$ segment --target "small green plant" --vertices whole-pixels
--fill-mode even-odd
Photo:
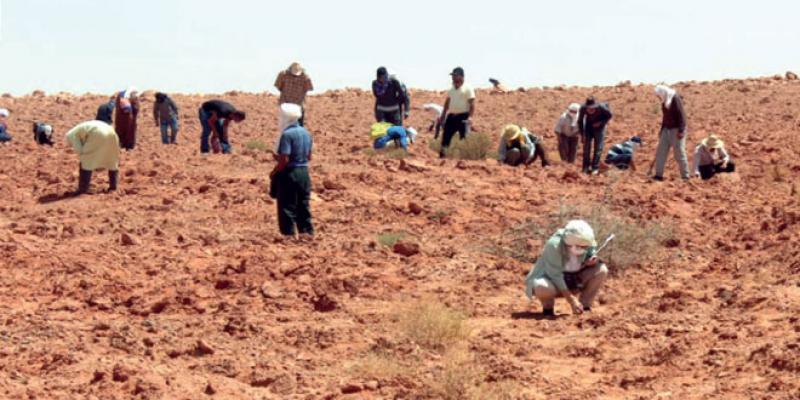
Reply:
[[[483,160],[488,158],[494,154],[496,158],[496,153],[492,153],[493,144],[493,140],[488,134],[476,132],[472,132],[462,141],[457,135],[453,138],[449,147],[445,151],[446,157],[454,159],[467,160]],[[441,140],[429,141],[429,148],[437,153],[441,150]]]
[[[400,329],[406,338],[427,349],[434,351],[445,351],[453,345],[466,338],[469,332],[465,323],[467,318],[465,314],[437,302],[428,301],[414,304],[404,310],[400,317]]]
[[[407,236],[407,232],[385,232],[378,235],[377,239],[380,244],[387,247],[392,247],[399,241]]]
[[[268,148],[267,144],[260,140],[254,140],[256,139],[248,141],[245,145],[245,148],[252,150],[262,151],[266,151]]]

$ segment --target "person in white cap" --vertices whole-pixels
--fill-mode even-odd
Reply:
[[[535,264],[526,277],[526,294],[528,298],[536,297],[542,304],[544,316],[551,317],[555,316],[554,307],[556,297],[563,297],[568,301],[574,314],[580,314],[591,310],[595,298],[602,287],[608,275],[608,269],[596,256],[596,242],[593,228],[584,220],[572,220],[564,228],[558,230],[546,243]]]
[[[724,142],[717,136],[713,134],[702,140],[695,150],[693,160],[693,171],[694,175],[708,181],[717,173],[731,173],[735,171],[735,165],[728,154],[725,149]]]
[[[580,136],[580,129],[578,125],[578,118],[581,107],[580,103],[571,103],[568,108],[561,116],[555,127],[555,132],[558,138],[558,142],[559,154],[562,161],[571,164],[575,162],[577,154],[577,148]]]
[[[308,92],[313,91],[313,84],[302,65],[298,62],[293,62],[287,69],[279,73],[274,84],[280,93],[279,104],[292,103],[300,106],[302,111],[302,115],[298,121],[300,126],[305,126],[306,110],[304,103]]]
[[[80,124],[68,131],[65,137],[66,141],[79,155],[80,161],[78,194],[84,194],[89,191],[93,170],[108,169],[109,179],[109,192],[117,189],[119,170],[119,156],[120,150],[119,139],[113,128],[105,122],[92,120]]]
[[[137,119],[140,106],[139,99],[139,91],[135,87],[131,86],[125,90],[117,93],[115,99],[114,129],[118,135],[121,148],[128,150],[133,150],[135,146],[137,126]]]
[[[34,139],[37,144],[42,145],[46,145],[53,146],[52,138],[54,131],[51,125],[43,123],[38,122],[34,122],[32,127]]]
[[[270,195],[277,200],[278,219],[280,232],[286,236],[295,236],[295,227],[301,235],[313,235],[314,232],[310,208],[311,180],[307,169],[312,157],[312,148],[313,142],[310,134],[305,128],[299,125],[299,120],[303,113],[299,105],[287,103],[280,106],[282,125],[277,154],[277,163],[270,174],[271,183],[270,188]]]
[[[675,158],[679,166],[681,178],[685,180],[689,180],[689,172],[687,155],[686,150],[686,140],[687,120],[683,105],[682,97],[672,88],[662,85],[657,85],[654,92],[660,101],[663,115],[655,162],[655,174],[653,179],[657,181],[663,181],[663,175],[670,148],[672,148]]]
[[[10,114],[8,110],[0,107],[0,143],[12,141],[12,136],[8,133],[8,126],[7,119]]]

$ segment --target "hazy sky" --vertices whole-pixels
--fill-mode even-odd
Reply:
[[[613,84],[623,80],[647,82],[713,79],[769,75],[799,69],[800,1],[601,0],[545,1],[408,0],[383,2],[354,0],[307,1],[207,0],[0,0],[0,93],[24,94],[39,88],[49,92],[110,92],[132,84],[144,89],[185,92],[271,91],[276,73],[296,59],[304,63],[318,90],[345,87],[368,87],[379,65],[393,68],[410,87],[440,89],[449,87],[449,71],[458,64],[466,69],[468,81],[483,87],[492,76],[512,86],[593,85]]]

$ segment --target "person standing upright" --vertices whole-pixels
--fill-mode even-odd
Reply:
[[[304,103],[308,92],[314,90],[312,81],[299,62],[294,62],[285,70],[280,72],[277,77],[274,85],[280,91],[279,105],[288,103],[295,104],[301,107],[302,115],[298,121],[300,126],[305,126],[306,110]]]
[[[280,111],[283,120],[288,122],[286,128],[282,130],[278,145],[277,163],[270,174],[270,178],[276,189],[274,194],[277,200],[278,219],[280,232],[286,236],[295,236],[295,226],[301,235],[313,235],[314,231],[310,209],[311,182],[307,167],[312,157],[312,149],[313,141],[308,131],[297,123],[302,113],[299,105],[287,103],[280,106]]]
[[[446,99],[440,123],[444,128],[439,157],[444,158],[446,154],[446,150],[449,146],[455,133],[459,133],[461,141],[465,139],[469,129],[470,120],[474,113],[475,109],[475,100],[476,96],[473,88],[465,83],[465,76],[464,69],[460,67],[456,67],[451,73],[453,87],[448,91],[448,98]]]
[[[160,127],[162,142],[164,144],[176,144],[176,141],[179,128],[178,117],[178,108],[174,101],[166,94],[159,92],[155,94],[155,100],[153,108],[153,115],[156,126]],[[168,136],[168,128],[172,134]]]
[[[668,157],[670,148],[673,148],[674,156],[679,166],[681,178],[685,180],[689,180],[689,169],[686,148],[686,138],[687,120],[683,105],[682,97],[672,88],[662,85],[657,85],[654,92],[661,102],[661,106],[663,115],[659,138],[655,163],[655,176],[652,178],[657,181],[662,181],[666,162]]]
[[[377,71],[377,79],[372,82],[372,90],[376,101],[374,110],[376,122],[386,122],[396,126],[403,126],[403,119],[408,118],[410,109],[410,99],[405,86],[395,77],[391,76],[385,67],[380,67]]]
[[[605,135],[607,125],[613,116],[607,103],[598,103],[594,97],[589,97],[581,108],[578,117],[578,126],[584,142],[583,160],[582,167],[584,173],[590,173],[593,175],[599,174],[599,167],[604,147]]]

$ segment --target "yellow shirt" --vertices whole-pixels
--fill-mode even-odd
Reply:
[[[98,169],[118,170],[119,162],[119,139],[114,129],[107,123],[100,121],[88,121],[79,124],[69,131],[66,135],[67,140],[79,155],[82,169],[90,171]]]
[[[475,99],[475,90],[465,83],[459,88],[451,88],[448,93],[449,99],[449,107],[448,114],[461,114],[468,113],[470,110],[469,100]]]

